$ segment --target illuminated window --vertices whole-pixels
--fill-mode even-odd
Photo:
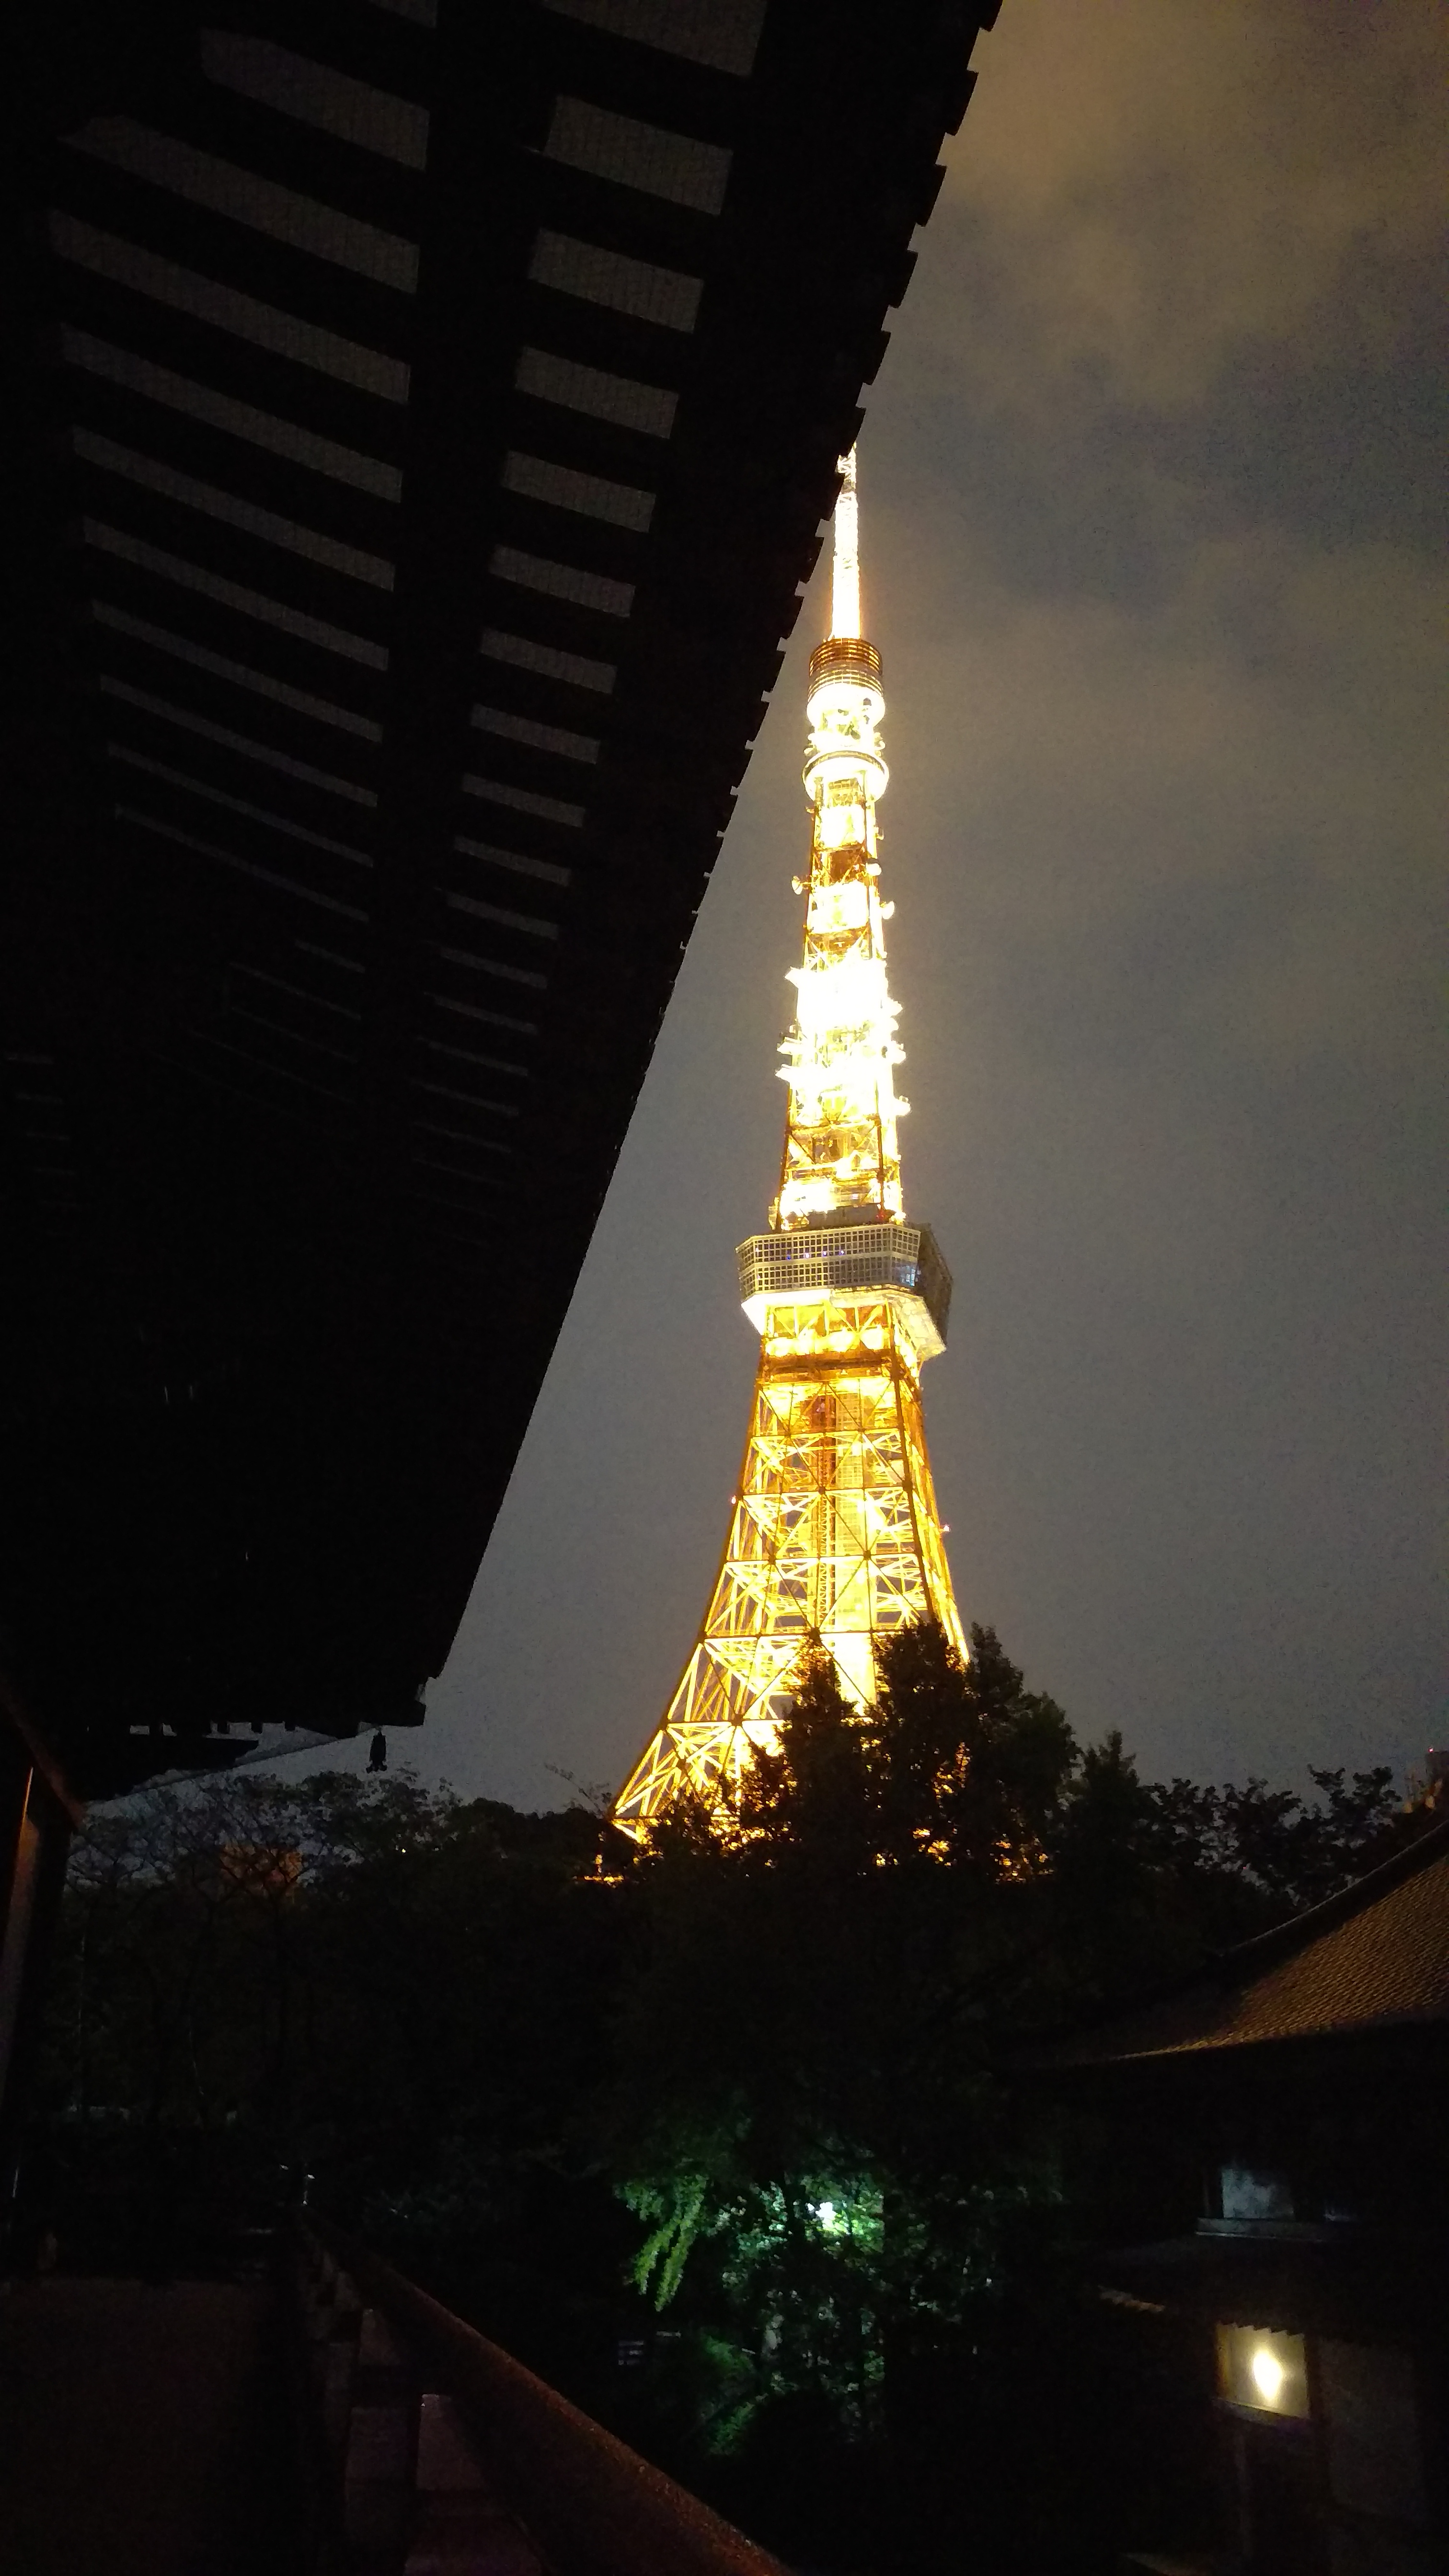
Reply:
[[[1251,2326],[1219,2324],[1217,2331],[1220,2390],[1233,2404],[1281,2417],[1304,2418],[1310,2413],[1303,2336]]]

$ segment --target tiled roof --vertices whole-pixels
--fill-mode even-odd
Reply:
[[[1449,2024],[1449,1825],[1442,1825],[1341,1895],[1274,1931],[1221,1956],[1212,1969],[1170,1995],[1094,2031],[1079,2034],[1050,2052],[1050,2063],[1059,2066],[1122,2064],[1280,2042],[1359,2034],[1408,2025]]]

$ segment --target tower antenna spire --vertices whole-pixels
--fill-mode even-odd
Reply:
[[[797,1012],[778,1069],[789,1090],[780,1182],[767,1229],[737,1247],[742,1305],[761,1342],[749,1429],[720,1570],[697,1639],[665,1715],[612,1807],[615,1824],[641,1839],[681,1795],[711,1807],[728,1798],[757,1751],[773,1751],[805,1657],[824,1652],[857,1707],[875,1696],[877,1649],[910,1621],[927,1618],[966,1656],[925,1444],[919,1385],[922,1364],[944,1348],[951,1282],[928,1228],[906,1222],[897,1126],[908,1105],[895,1091],[897,1007],[888,990],[876,807],[889,781],[879,729],[885,711],[880,654],[861,632],[858,509],[854,452],[844,458],[834,519],[831,632],[810,656],[804,784],[813,820],[802,959],[790,972]]]
[[[831,638],[859,638],[862,633],[860,596],[859,525],[856,451],[854,447],[841,461],[842,484],[834,512]]]

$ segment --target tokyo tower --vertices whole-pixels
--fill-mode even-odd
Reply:
[[[813,815],[810,856],[802,962],[788,977],[796,989],[796,1022],[781,1047],[789,1096],[779,1188],[768,1226],[737,1249],[743,1309],[762,1340],[746,1446],[722,1561],[697,1639],[664,1717],[614,1804],[613,1821],[638,1838],[682,1792],[712,1804],[760,1746],[771,1748],[805,1650],[828,1650],[848,1699],[863,1706],[874,1691],[874,1648],[906,1623],[929,1615],[965,1656],[927,1455],[920,1399],[921,1365],[944,1348],[951,1282],[929,1229],[906,1222],[896,1124],[909,1105],[895,1091],[898,1007],[888,993],[876,810],[889,778],[879,735],[884,708],[881,656],[861,631],[855,454],[850,455],[835,513],[831,634],[810,656],[805,787]]]

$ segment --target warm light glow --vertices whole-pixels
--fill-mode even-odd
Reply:
[[[791,1085],[791,1126],[841,1131],[869,1127],[879,1138],[888,1132],[890,1160],[895,1160],[894,1123],[908,1106],[894,1094],[892,1068],[905,1059],[894,1034],[899,1011],[887,988],[885,961],[857,942],[833,958],[816,954],[789,975],[798,992],[795,1030],[780,1045],[788,1061],[780,1076]],[[859,1141],[841,1133],[829,1165],[842,1183],[880,1163],[879,1149],[862,1163]]]
[[[909,1105],[894,1092],[894,1067],[904,1060],[895,1032],[899,1014],[888,988],[883,927],[892,909],[880,901],[876,806],[889,780],[878,728],[885,709],[877,659],[867,645],[861,654],[815,664],[808,706],[811,740],[803,777],[814,815],[802,964],[789,973],[797,994],[795,1023],[781,1047],[790,1095],[784,1170],[772,1222],[787,1228],[840,1211],[857,1210],[899,1217],[903,1211],[896,1123]],[[844,478],[835,517],[832,639],[860,639],[857,511],[854,455],[842,461]]]
[[[745,1455],[717,1581],[692,1654],[662,1723],[614,1805],[615,1822],[639,1835],[687,1788],[708,1802],[739,1776],[754,1746],[773,1746],[803,1652],[818,1641],[834,1659],[844,1692],[860,1707],[875,1694],[875,1645],[924,1614],[965,1654],[932,1486],[920,1406],[920,1365],[943,1345],[925,1299],[870,1256],[852,1286],[830,1268],[822,1286],[781,1285],[783,1268],[745,1300],[762,1345]],[[789,1098],[779,1193],[771,1213],[771,1232],[827,1240],[832,1223],[869,1228],[905,1217],[896,1124],[909,1105],[895,1093],[894,1068],[904,1060],[887,975],[876,806],[889,780],[879,730],[885,709],[878,656],[861,636],[855,456],[847,457],[835,516],[831,635],[813,661],[804,781],[813,812],[802,960],[791,972],[796,1020],[780,1049]],[[834,639],[858,642],[858,652],[830,653]]]
[[[831,635],[857,638],[861,633],[856,456],[854,448],[846,458],[840,459],[843,481],[834,516],[834,530]]]
[[[1303,2421],[1311,2415],[1304,2336],[1284,2330],[1223,2322],[1217,2328],[1220,2385],[1224,2396],[1234,2405]]]

